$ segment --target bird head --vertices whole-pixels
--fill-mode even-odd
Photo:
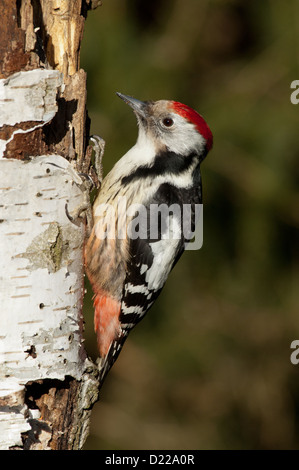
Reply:
[[[170,100],[148,101],[141,101],[135,98],[119,93],[116,94],[131,107],[136,115],[139,126],[139,140],[150,140],[157,150],[165,150],[182,155],[187,155],[194,151],[203,158],[204,158],[213,145],[213,138],[211,130],[202,116],[190,107],[179,102]]]

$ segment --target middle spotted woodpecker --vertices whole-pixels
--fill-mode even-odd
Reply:
[[[119,97],[132,107],[137,118],[139,129],[137,142],[115,165],[105,178],[93,207],[93,228],[85,248],[85,258],[86,270],[95,294],[94,301],[95,313],[94,322],[100,357],[101,381],[114,363],[130,331],[144,316],[160,293],[170,272],[184,251],[185,245],[191,237],[182,228],[182,216],[180,211],[169,211],[166,216],[154,221],[150,209],[165,206],[169,208],[177,207],[181,210],[185,204],[191,207],[192,221],[191,234],[195,223],[195,206],[202,203],[202,193],[200,165],[212,146],[213,140],[211,131],[204,119],[193,109],[179,102],[165,100],[144,102],[117,92]]]

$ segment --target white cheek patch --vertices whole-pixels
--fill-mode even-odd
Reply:
[[[183,155],[187,155],[194,151],[201,153],[204,149],[206,144],[206,141],[202,135],[198,132],[193,124],[189,122],[186,122],[186,120],[180,116],[173,114],[173,118],[175,123],[175,127],[172,132],[167,133],[166,131],[163,135],[163,140],[169,150],[175,153]]]

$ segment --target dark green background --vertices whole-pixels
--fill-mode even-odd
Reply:
[[[299,448],[299,367],[290,363],[290,343],[299,337],[298,287],[298,252],[299,196],[298,192],[299,108],[290,102],[290,83],[299,77],[299,1],[245,0],[103,0],[103,6],[88,14],[80,63],[87,72],[88,104],[92,133],[100,134],[106,141],[104,173],[136,142],[137,130],[134,114],[114,93],[118,91],[143,99],[174,99],[192,106],[205,117],[214,134],[214,148],[202,165],[204,197],[204,242],[202,250],[186,252],[172,273],[159,299],[147,316],[130,335],[119,358],[102,388],[100,402],[94,407],[90,434],[85,449],[266,449]],[[85,309],[87,350],[95,358],[96,344],[92,323],[91,295],[89,291]]]

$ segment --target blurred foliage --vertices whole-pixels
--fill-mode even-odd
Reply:
[[[299,338],[298,295],[298,253],[299,197],[298,192],[299,108],[290,103],[290,83],[299,77],[299,3],[295,0],[286,2],[230,0],[153,0],[149,2],[134,0],[104,0],[101,8],[89,13],[82,47],[81,64],[88,74],[88,105],[92,133],[100,134],[106,141],[105,174],[135,141],[137,130],[134,114],[114,94],[118,91],[143,99],[175,99],[194,107],[205,117],[214,134],[214,149],[202,165],[204,193],[204,244],[202,250],[186,252],[172,273],[158,301],[144,320],[131,333],[117,362],[111,371],[101,391],[101,400],[94,409],[90,434],[85,449],[293,449],[299,447],[299,367],[290,363],[291,341]],[[87,348],[92,357],[96,355],[92,318],[91,294],[89,290],[85,315]]]

